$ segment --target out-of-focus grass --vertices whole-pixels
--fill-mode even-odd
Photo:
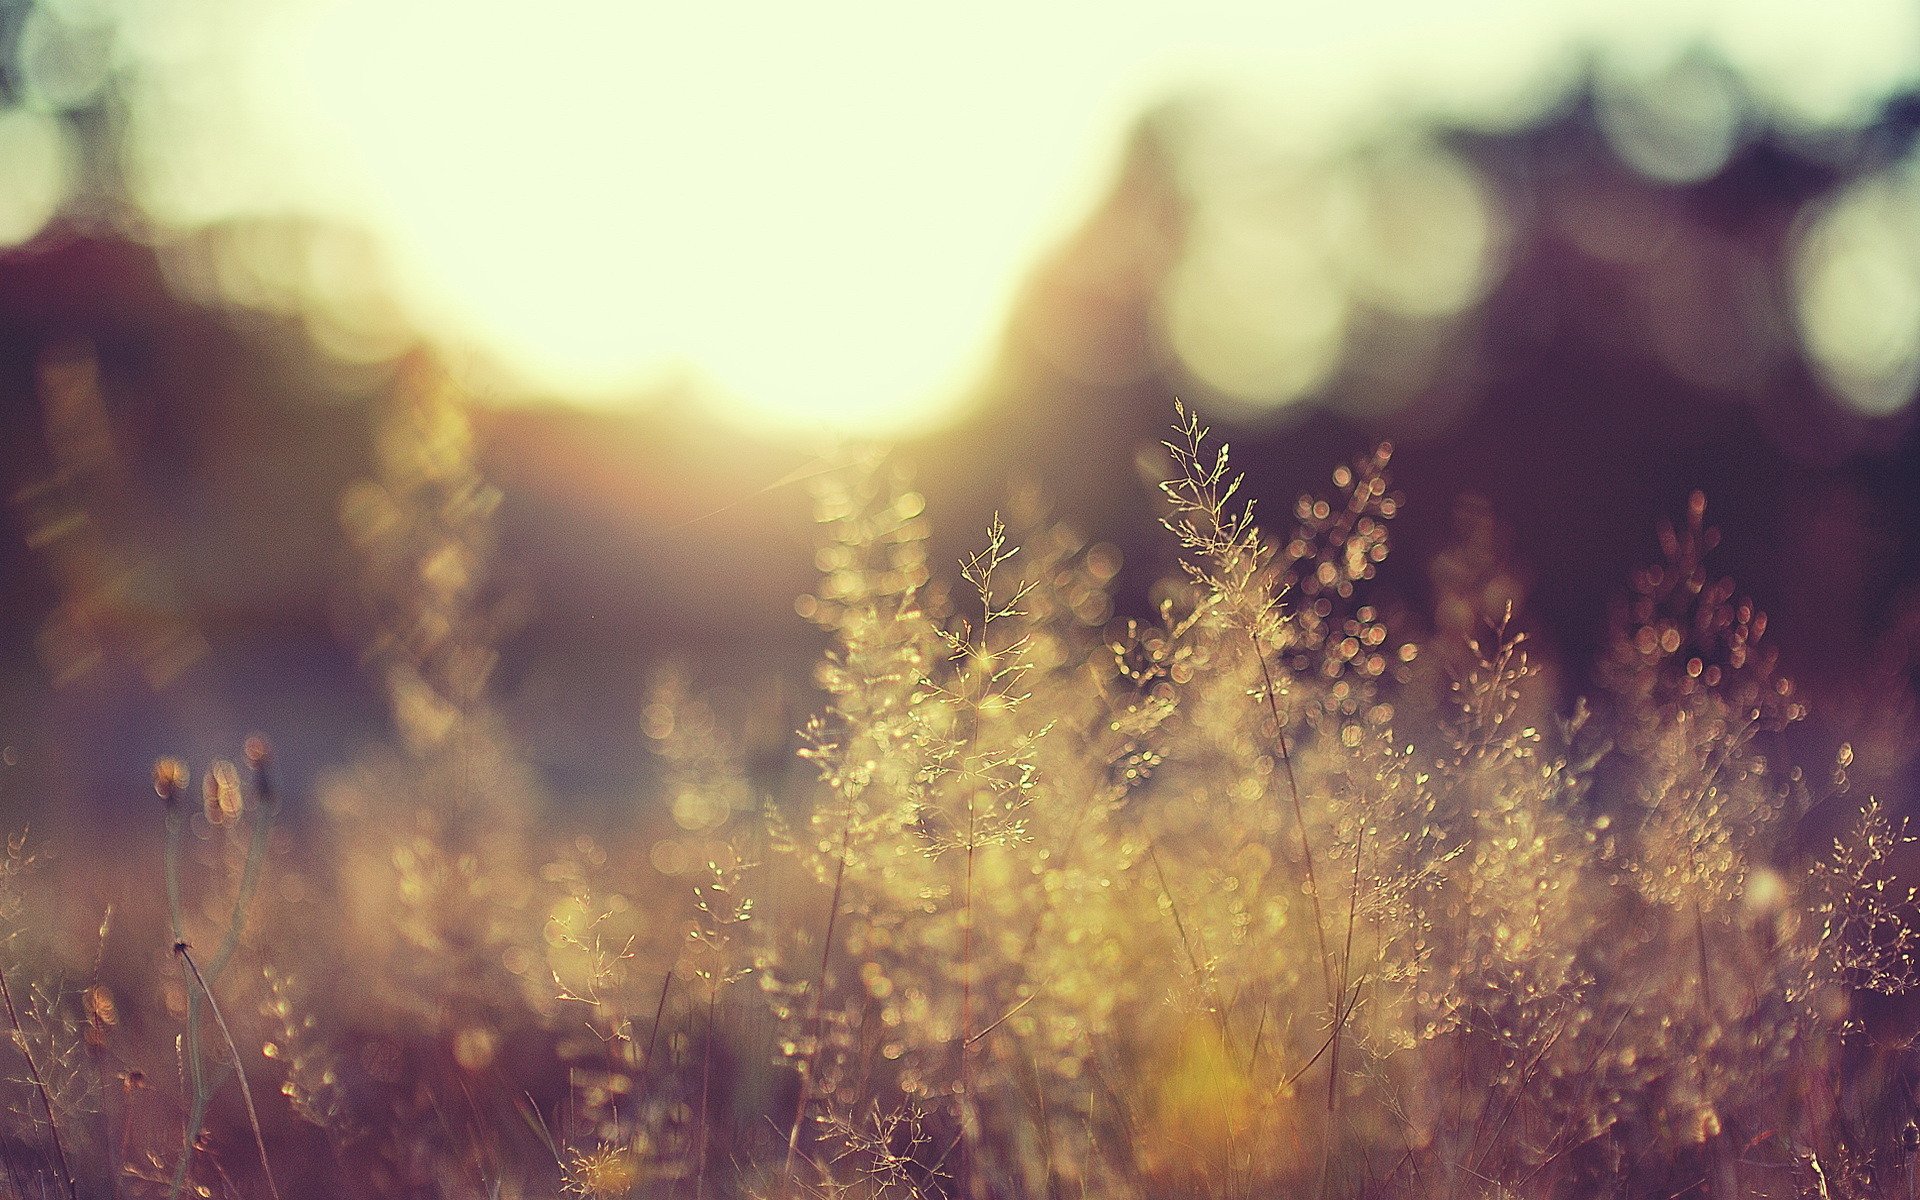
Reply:
[[[1557,712],[1507,611],[1479,612],[1479,640],[1434,655],[1394,634],[1367,593],[1398,507],[1385,446],[1334,472],[1330,494],[1300,500],[1284,533],[1257,523],[1226,452],[1184,408],[1166,447],[1166,531],[1184,557],[1144,618],[1110,620],[1116,556],[1043,519],[997,520],[949,585],[925,560],[925,507],[882,459],[854,455],[818,482],[820,585],[802,605],[826,634],[818,710],[798,734],[803,772],[755,776],[723,713],[665,679],[643,715],[662,781],[624,824],[584,829],[545,796],[488,687],[507,612],[489,589],[495,491],[478,475],[459,402],[427,391],[393,414],[377,477],[353,488],[342,509],[363,566],[354,631],[393,710],[394,745],[346,763],[316,786],[322,810],[298,841],[271,829],[264,747],[249,747],[255,779],[215,762],[194,811],[184,765],[162,763],[149,827],[163,844],[158,873],[128,872],[112,917],[78,938],[59,863],[35,871],[16,841],[0,879],[17,1068],[7,1073],[2,1186],[25,1195],[355,1196],[1652,1196],[1904,1195],[1915,1150],[1908,1042],[1868,1028],[1860,1001],[1914,985],[1913,893],[1895,880],[1905,827],[1870,798],[1827,853],[1807,853],[1799,819],[1846,794],[1847,749],[1818,778],[1781,765],[1777,736],[1804,714],[1752,604],[1710,572],[1704,500],[1660,534],[1660,561],[1633,578],[1594,699]],[[1436,702],[1420,663],[1464,662]]]

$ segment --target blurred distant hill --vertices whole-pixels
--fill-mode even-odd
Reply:
[[[1829,399],[1798,345],[1782,287],[1790,238],[1812,203],[1910,150],[1920,101],[1900,96],[1871,127],[1819,144],[1761,130],[1710,177],[1688,185],[1651,181],[1619,162],[1581,99],[1531,129],[1435,135],[1481,170],[1502,199],[1508,239],[1503,272],[1477,307],[1426,345],[1418,375],[1394,374],[1401,329],[1378,321],[1314,400],[1225,431],[1272,523],[1335,466],[1382,437],[1396,441],[1395,480],[1408,501],[1380,587],[1411,633],[1455,628],[1460,599],[1511,598],[1572,689],[1583,684],[1629,570],[1656,554],[1655,527],[1699,487],[1726,536],[1719,564],[1762,602],[1790,672],[1808,683],[1822,736],[1865,714],[1887,721],[1920,678],[1920,438],[1913,409],[1870,420]],[[158,251],[131,241],[59,227],[0,258],[0,462],[13,521],[0,546],[0,742],[55,748],[10,773],[0,803],[42,814],[71,799],[111,808],[158,751],[226,752],[248,728],[274,732],[296,778],[381,735],[382,711],[338,634],[334,603],[348,559],[336,512],[342,488],[373,470],[374,426],[402,374],[431,351],[388,364],[333,364],[287,318],[184,300],[169,287]],[[637,768],[643,661],[685,663],[698,684],[775,700],[799,712],[814,639],[790,604],[812,579],[805,482],[823,448],[759,439],[718,425],[682,396],[649,396],[618,413],[490,394],[478,384],[481,467],[504,491],[502,573],[533,613],[498,677],[555,782],[581,795],[617,795]],[[1145,576],[1171,559],[1140,464],[1166,426],[1176,394],[1209,409],[1155,340],[1156,287],[1185,231],[1186,200],[1168,166],[1178,129],[1150,119],[1105,204],[1035,272],[1008,326],[1001,361],[965,422],[902,449],[928,499],[942,554],[952,558],[1012,489],[1033,485],[1088,536],[1114,541]],[[100,656],[62,685],[48,621],[77,585],[104,587],[90,622]],[[95,363],[98,406],[77,412],[50,401],[49,371]],[[1912,740],[1889,733],[1878,768],[1912,799]],[[77,522],[91,522],[101,550],[89,567],[59,557]]]

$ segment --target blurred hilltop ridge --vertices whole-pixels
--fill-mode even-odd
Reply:
[[[1408,500],[1380,586],[1407,635],[1467,633],[1509,602],[1573,688],[1584,683],[1630,569],[1652,555],[1655,525],[1702,488],[1725,535],[1718,567],[1756,595],[1818,721],[1901,720],[1920,648],[1920,507],[1912,394],[1920,350],[1867,346],[1854,361],[1833,357],[1883,303],[1832,330],[1808,321],[1803,292],[1884,263],[1849,243],[1829,270],[1807,256],[1822,213],[1881,214],[1920,290],[1919,190],[1912,162],[1920,93],[1889,97],[1873,121],[1851,130],[1779,130],[1737,104],[1718,154],[1696,154],[1684,121],[1632,123],[1602,85],[1589,81],[1536,121],[1509,130],[1402,129],[1325,164],[1237,147],[1182,105],[1144,119],[1107,198],[1033,273],[1008,321],[998,363],[963,421],[899,448],[936,519],[935,554],[951,561],[1013,492],[1040,492],[1061,518],[1148,568],[1169,562],[1144,474],[1178,394],[1226,430],[1270,521],[1368,443],[1393,439],[1395,484]],[[803,477],[825,449],[727,428],[686,393],[638,397],[631,412],[588,410],[503,394],[481,364],[407,340],[344,359],[294,293],[233,293],[214,268],[237,240],[293,252],[327,230],[223,226],[155,247],[121,233],[105,191],[0,260],[0,397],[10,435],[0,446],[16,535],[6,539],[0,741],[53,749],[11,774],[5,802],[37,818],[72,800],[110,807],[161,749],[199,757],[245,728],[272,729],[293,777],[381,734],[385,714],[341,636],[339,598],[350,559],[340,520],[342,492],[375,470],[382,416],[419,389],[452,386],[474,393],[477,467],[503,494],[496,565],[531,616],[505,644],[496,683],[553,781],[588,799],[623,794],[640,757],[647,664],[686,663],[695,683],[738,698],[766,678],[802,690],[815,642],[791,606],[814,579]],[[1909,735],[1860,760],[1910,803],[1914,784]],[[773,732],[792,724],[776,689],[756,716]],[[1345,196],[1331,225],[1304,230],[1330,191]]]

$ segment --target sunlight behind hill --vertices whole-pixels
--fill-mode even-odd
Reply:
[[[1783,4],[1510,5],[1484,0],[1437,9],[1402,0],[1362,7],[1212,3],[1187,8],[992,4],[955,15],[869,2],[758,6],[752,11],[598,1],[539,11],[438,0],[404,5],[347,0],[326,6],[157,3],[128,8],[126,45],[141,64],[132,104],[134,185],[151,217],[165,229],[288,212],[370,228],[408,320],[506,367],[509,392],[624,403],[661,384],[689,385],[751,425],[900,433],[948,419],[988,363],[1022,274],[1089,208],[1110,175],[1129,122],[1168,96],[1229,93],[1295,151],[1342,143],[1428,110],[1494,125],[1522,120],[1553,101],[1587,39],[1605,46],[1621,72],[1655,72],[1680,47],[1706,43],[1760,81],[1761,99],[1789,121],[1839,120],[1901,76],[1917,18],[1901,4],[1862,0],[1847,19]]]

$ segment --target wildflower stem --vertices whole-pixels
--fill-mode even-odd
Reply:
[[[233,1063],[270,1195],[275,1200],[280,1198],[268,1156],[256,1107],[236,1043],[205,977],[194,960],[187,943],[177,941],[174,948],[199,986],[224,1040]]]
[[[245,927],[251,900],[258,886],[274,816],[271,783],[263,767],[256,774],[256,816],[227,928],[214,953],[208,961],[205,970],[208,979],[217,981],[237,948]],[[176,928],[176,940],[181,936]]]

